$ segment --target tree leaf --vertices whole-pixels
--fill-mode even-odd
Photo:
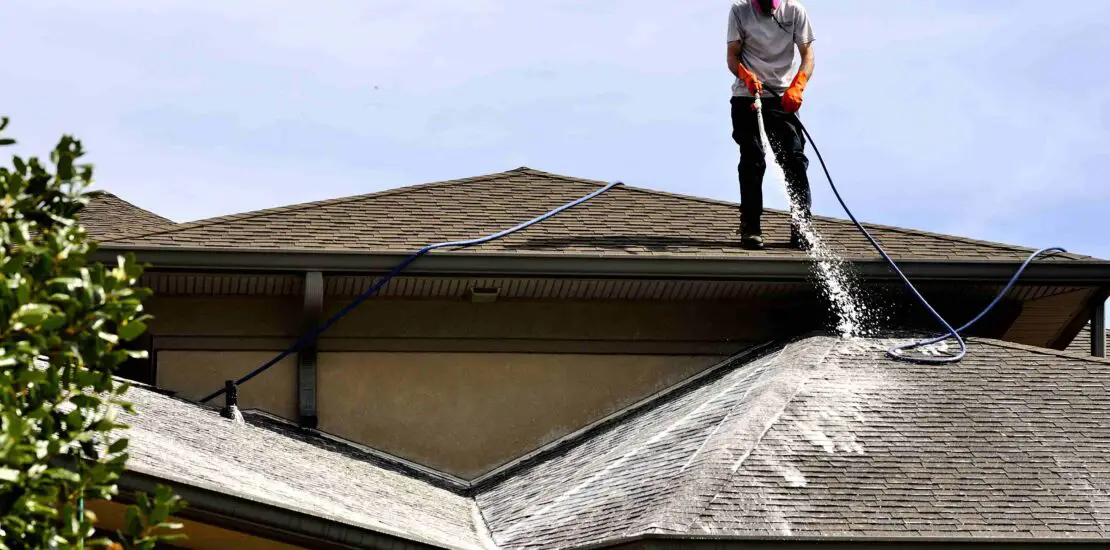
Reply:
[[[12,324],[21,324],[32,327],[36,327],[43,323],[46,319],[54,313],[54,308],[47,304],[30,303],[22,306],[12,316]]]
[[[134,321],[121,325],[117,331],[119,337],[125,341],[130,341],[142,335],[147,330],[147,326],[142,321]]]
[[[138,507],[134,506],[129,506],[126,511],[125,520],[125,529],[124,534],[132,536],[137,536],[141,534],[143,530],[143,525],[140,516],[140,511]]]
[[[45,473],[44,476],[61,481],[71,482],[76,484],[81,482],[81,476],[76,472],[61,468],[52,468]]]
[[[120,438],[116,440],[110,445],[108,450],[109,454],[115,454],[126,450],[129,444],[129,440]]]
[[[142,301],[151,295],[150,290],[134,287],[143,269],[129,253],[112,271],[89,259],[96,246],[78,220],[90,199],[86,190],[93,176],[93,166],[80,161],[86,152],[78,139],[64,134],[47,159],[14,157],[11,166],[0,165],[0,322],[7,322],[0,344],[0,496],[0,548],[86,547],[94,534],[95,516],[79,512],[77,497],[93,500],[110,499],[119,492],[117,484],[128,463],[128,441],[117,431],[127,426],[116,422],[119,409],[131,406],[113,404],[124,394],[113,378],[113,371],[128,358],[146,356],[144,351],[123,349],[118,342],[138,338],[147,328]],[[154,503],[140,496],[140,506],[129,507],[120,543],[131,549],[152,549],[161,539],[143,533],[147,526],[175,527],[165,519],[183,504],[167,488]],[[0,145],[14,144],[16,140],[3,136]],[[0,118],[0,129],[7,125],[7,118]],[[107,449],[110,453],[102,460],[97,457]],[[56,70],[66,71],[65,60]]]

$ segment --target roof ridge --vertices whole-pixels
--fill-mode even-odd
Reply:
[[[176,225],[178,223],[147,208],[142,207],[119,196],[107,190],[93,190],[86,194],[92,199],[108,199],[117,201],[136,210],[142,211],[144,213],[165,222]]]
[[[321,439],[363,455],[358,461],[379,461],[404,471],[409,475],[419,480],[464,496],[471,486],[469,481],[432,467],[406,459],[368,444],[360,443],[339,435],[317,428],[305,428],[295,422],[262,409],[253,408],[241,410],[244,416],[258,416],[270,422],[283,425],[304,435]]]
[[[837,347],[838,340],[816,333],[811,333],[786,341],[770,364],[766,366],[742,398],[735,403],[721,419],[686,463],[691,469],[716,468],[719,475],[694,475],[693,481],[673,479],[664,502],[643,514],[638,520],[636,529],[645,534],[658,529],[661,523],[678,521],[673,508],[700,496],[712,495],[696,505],[698,509],[687,515],[687,523],[684,530],[688,531],[719,495],[722,489],[738,472],[767,435],[779,422],[789,406]],[[745,423],[743,432],[719,432],[720,428],[731,422],[736,422],[748,415],[754,415],[757,421],[764,417],[768,398],[772,400],[774,414],[763,423]],[[700,465],[694,462],[713,438],[722,438],[729,441],[746,438],[737,436],[748,436],[743,445],[727,444],[703,457]],[[820,353],[809,353],[805,348],[809,344],[819,344]],[[725,453],[727,460],[714,459],[713,454]],[[801,353],[800,357],[783,357],[793,352]],[[785,382],[788,389],[788,395],[782,390]],[[720,471],[726,465],[728,470]]]
[[[201,227],[207,227],[224,223],[258,218],[278,214],[346,203],[372,198],[391,196],[421,189],[437,188],[486,181],[496,181],[522,170],[518,168],[513,170],[457,179],[415,184],[368,193],[269,208],[209,218],[178,224],[171,228],[143,233],[114,236],[112,240],[106,240],[101,242],[116,242],[123,238],[140,238],[166,234]]]
[[[1049,356],[1077,360],[1081,360],[1103,365],[1110,365],[1110,358],[1102,358],[1090,356],[1064,350],[1057,350],[1022,344],[995,339],[974,337],[967,339],[978,343],[997,347],[1013,349],[1031,352]]]
[[[470,482],[434,468],[411,461],[369,445],[356,442],[336,434],[315,428],[304,428],[295,422],[265,410],[256,408],[241,409],[248,425],[268,430],[269,428],[250,421],[250,417],[258,417],[269,423],[281,425],[304,436],[325,440],[334,445],[346,448],[349,452],[364,455],[355,459],[361,462],[379,461],[401,470],[407,475],[425,483],[463,495],[470,487]],[[129,380],[114,375],[113,379],[118,382],[125,383],[131,388],[151,393],[187,406],[210,412],[218,412],[221,407],[185,398],[174,392],[149,384]]]
[[[998,248],[1010,251],[1029,252],[1036,249],[1027,247],[927,231],[915,229],[869,222],[862,222],[865,227],[951,241],[968,244],[973,244]],[[648,188],[625,184],[624,188],[628,190],[652,195],[661,196],[728,207],[739,208],[740,204],[735,202]],[[589,180],[545,172],[525,167],[518,169],[540,175],[581,183],[600,183],[595,180]],[[833,223],[855,225],[851,220],[847,219],[815,214],[814,218]],[[786,211],[766,207],[764,211],[783,216],[789,215]],[[1066,256],[1075,256],[1073,253]]]
[[[358,201],[396,195],[418,190],[433,189],[473,183],[491,182],[517,175],[523,175],[582,185],[604,186],[607,182],[558,174],[522,166],[511,170],[466,178],[417,184],[350,196],[282,206],[220,216],[183,223],[177,223],[167,220],[172,226],[153,230],[149,228],[113,233],[103,238],[100,242],[126,245],[131,241],[188,231],[255,219]],[[1030,252],[1032,248],[901,227],[864,222],[864,227],[917,238],[983,247],[979,252],[982,256],[990,256],[992,250],[1001,253]],[[629,185],[623,187],[630,192],[657,197],[665,197],[678,200],[737,209],[740,205],[735,202]],[[817,215],[816,219],[842,227],[852,225],[850,220],[828,216]],[[765,212],[776,217],[788,217],[789,213],[768,207]],[[1073,260],[1090,258],[1081,255],[1067,254],[1062,256]]]
[[[525,469],[540,465],[561,451],[582,443],[613,426],[645,413],[657,407],[713,382],[733,371],[748,365],[782,349],[782,341],[769,341],[751,346],[720,361],[705,369],[575,431],[505,463],[472,480],[473,488],[479,492]]]

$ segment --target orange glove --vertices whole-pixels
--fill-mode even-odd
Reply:
[[[803,91],[808,82],[808,77],[804,72],[799,71],[790,87],[785,93],[782,98],[782,104],[785,111],[789,113],[795,113],[801,108],[803,101]]]
[[[756,96],[761,96],[763,92],[763,85],[756,75],[750,71],[742,64],[739,63],[737,65],[737,74],[742,81],[743,81],[750,92],[751,93]]]

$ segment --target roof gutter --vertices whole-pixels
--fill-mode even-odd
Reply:
[[[1104,538],[1044,538],[996,537],[863,536],[859,537],[843,536],[758,536],[642,534],[577,547],[573,550],[596,550],[620,547],[654,550],[700,548],[719,550],[730,547],[739,549],[766,548],[789,548],[793,549],[810,548],[834,549],[940,547],[947,549],[970,549],[1007,547],[1036,548],[1055,546],[1066,544],[1105,547],[1108,541]]]
[[[197,522],[273,540],[310,548],[340,548],[393,550],[399,548],[417,548],[437,549],[441,547],[415,541],[307,514],[297,512],[246,499],[240,498],[130,470],[121,475],[119,485],[124,491],[153,493],[157,485],[167,485],[189,505],[179,516]]]
[[[802,258],[751,258],[656,256],[635,256],[499,253],[501,254],[464,253],[432,253],[414,263],[406,272],[411,275],[462,276],[486,275],[574,278],[639,278],[786,281],[804,281],[812,277],[810,260]],[[141,248],[104,245],[92,256],[95,261],[114,262],[117,255],[129,252],[158,271],[193,270],[296,272],[316,271],[348,273],[387,272],[407,257],[407,253],[377,253],[159,248]],[[1020,260],[980,261],[906,260],[898,263],[907,275],[916,280],[993,282],[1006,282],[1021,265]],[[1058,260],[1035,263],[1023,274],[1022,282],[1061,285],[1110,285],[1110,261]],[[869,281],[897,280],[897,276],[882,260],[877,258],[851,261],[860,277]]]

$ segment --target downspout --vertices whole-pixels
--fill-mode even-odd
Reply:
[[[1094,305],[1092,309],[1091,328],[1091,354],[1095,357],[1106,358],[1106,301],[1101,301]]]

